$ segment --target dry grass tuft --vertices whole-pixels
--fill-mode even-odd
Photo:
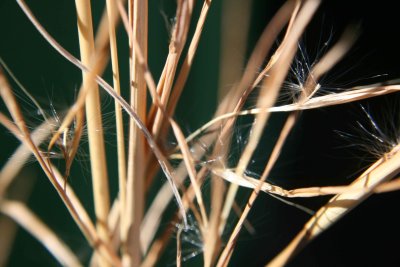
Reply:
[[[221,65],[227,68],[223,81],[236,82],[229,90],[223,89],[219,94],[220,100],[213,117],[187,137],[176,119],[176,108],[186,87],[209,11],[214,5],[211,0],[196,3],[192,0],[178,0],[166,58],[157,83],[148,64],[149,31],[148,2],[139,0],[117,1],[108,0],[95,36],[90,1],[76,1],[78,40],[80,51],[79,59],[57,42],[39,21],[26,2],[17,0],[18,5],[42,36],[59,54],[77,67],[82,73],[83,81],[75,101],[66,112],[59,124],[41,110],[45,122],[31,129],[24,113],[23,103],[19,102],[8,80],[15,77],[0,70],[0,94],[6,109],[0,113],[0,124],[21,143],[0,171],[0,212],[10,218],[36,238],[62,266],[84,266],[83,259],[24,202],[14,200],[8,189],[32,154],[91,248],[90,266],[154,266],[161,261],[172,237],[176,236],[176,266],[183,266],[187,258],[185,247],[195,247],[191,255],[202,254],[202,265],[207,266],[229,266],[243,227],[255,231],[248,217],[259,195],[265,193],[310,213],[311,217],[294,239],[270,262],[267,266],[283,266],[312,240],[372,194],[394,191],[400,188],[400,179],[391,180],[398,175],[400,167],[399,144],[394,145],[349,184],[324,186],[309,185],[304,187],[288,189],[271,181],[271,173],[284,149],[287,140],[303,111],[354,102],[400,91],[400,85],[394,84],[387,85],[377,84],[359,87],[343,88],[336,92],[322,92],[320,80],[345,56],[357,39],[356,27],[348,27],[343,34],[320,59],[311,66],[290,103],[282,103],[278,101],[296,55],[298,43],[321,4],[318,0],[289,0],[283,4],[262,33],[240,77],[233,81],[232,73],[240,73],[232,64],[242,65],[239,56],[231,59],[225,53]],[[77,182],[73,169],[75,158],[84,138],[88,138],[91,169],[90,177],[93,193],[93,209],[83,203],[77,184],[71,185],[71,179]],[[250,173],[250,166],[263,139],[271,130],[267,127],[275,113],[284,113],[286,117],[258,178]],[[116,147],[114,152],[104,140],[103,115],[101,89],[114,100]],[[253,118],[249,133],[235,163],[230,158],[234,150],[235,128],[241,115]],[[333,194],[331,199],[316,211],[291,202],[287,198],[309,198]],[[123,24],[128,42],[129,58],[121,57],[119,24]],[[238,54],[244,55],[247,28],[243,27],[237,36],[240,41]],[[128,65],[129,89],[125,88],[120,64],[126,61]],[[102,77],[111,60],[112,86]],[[252,192],[242,204],[237,192]],[[247,6],[242,15],[248,26],[250,13]],[[249,98],[257,97],[255,107],[248,109]],[[115,160],[118,171],[114,173],[107,167]],[[56,160],[48,155],[59,151],[63,158]],[[29,99],[40,109],[38,102],[23,88]],[[117,192],[112,192],[110,184],[118,184]],[[169,145],[171,137],[176,144],[175,148]],[[87,124],[88,137],[82,134]],[[124,118],[124,114],[129,116],[129,126]],[[0,228],[0,236],[8,229]],[[12,234],[5,242],[12,243]],[[274,47],[275,40],[280,40],[280,44]],[[170,222],[166,225],[162,223],[165,218]],[[226,34],[227,41],[233,36]],[[168,212],[172,205],[175,211]],[[9,252],[0,250],[5,256]]]

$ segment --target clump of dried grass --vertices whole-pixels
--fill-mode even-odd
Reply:
[[[213,119],[186,138],[174,116],[176,106],[185,87],[208,12],[213,1],[204,1],[199,17],[193,18],[194,0],[177,1],[176,22],[173,26],[168,54],[159,82],[155,82],[147,62],[148,33],[147,2],[131,0],[126,5],[121,1],[108,1],[95,39],[93,32],[90,1],[76,1],[81,58],[77,59],[48,34],[23,0],[17,0],[18,4],[45,39],[65,58],[82,70],[83,82],[76,101],[67,112],[57,130],[49,119],[32,133],[28,127],[5,73],[0,72],[0,93],[11,117],[0,112],[0,123],[23,144],[2,168],[0,180],[0,210],[38,239],[63,266],[81,266],[80,260],[50,228],[32,213],[24,202],[7,199],[7,189],[26,159],[26,150],[33,154],[93,250],[91,266],[153,266],[157,263],[173,234],[175,225],[179,225],[176,237],[176,264],[181,267],[182,253],[182,235],[195,226],[203,257],[203,266],[228,266],[240,231],[248,223],[246,219],[260,191],[283,198],[334,195],[329,202],[318,210],[290,244],[270,262],[269,266],[282,266],[306,244],[373,193],[399,189],[399,180],[390,180],[397,175],[400,166],[399,149],[395,145],[349,185],[301,188],[288,190],[267,180],[301,111],[341,104],[399,91],[400,85],[375,85],[358,88],[348,88],[342,92],[320,95],[319,79],[343,57],[354,41],[354,29],[350,28],[342,37],[310,70],[298,96],[292,103],[277,106],[276,102],[297,50],[297,43],[320,4],[318,0],[288,1],[283,5],[265,29],[247,64],[239,82],[229,92],[221,93],[221,100]],[[86,116],[96,221],[92,220],[69,184],[70,169],[81,141]],[[106,157],[98,85],[115,99],[118,173],[112,175],[107,171]],[[246,171],[273,112],[284,112],[288,115],[260,178],[250,177]],[[124,24],[129,40],[130,56],[129,60],[130,98],[129,102],[121,96],[121,84],[119,70],[119,56],[115,31],[120,20]],[[229,146],[237,116],[254,115],[254,119],[248,139],[236,166],[228,168]],[[237,209],[235,198],[240,187],[250,188],[252,192],[243,210]],[[177,210],[170,220],[174,222],[165,228],[159,223],[171,200],[177,203]],[[146,193],[156,179],[159,168],[167,180],[151,200]],[[64,162],[62,174],[47,155],[56,149],[62,151]],[[236,210],[239,217],[225,244],[222,235],[227,232],[226,225],[232,210]],[[257,86],[261,88],[257,96],[256,108],[249,110],[242,110],[249,96]],[[110,177],[118,177],[118,193],[116,199],[110,199],[109,186]],[[111,57],[113,86],[100,78]],[[168,149],[165,144],[170,131],[177,142],[175,149]],[[121,108],[130,116],[129,131],[124,130]],[[275,41],[284,31],[284,37],[276,50],[271,51]],[[206,194],[201,189],[209,178],[210,195]],[[73,128],[72,138],[66,143],[64,137]],[[47,136],[51,137],[47,147],[40,146]],[[193,35],[189,35],[190,25],[196,23]],[[147,107],[147,95],[151,97],[151,105]]]

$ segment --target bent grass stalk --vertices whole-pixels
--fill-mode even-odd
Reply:
[[[129,0],[127,10],[122,1],[108,1],[95,40],[93,36],[91,10],[89,1],[77,1],[79,40],[82,61],[77,59],[60,45],[40,24],[23,0],[16,0],[38,31],[59,53],[82,71],[83,83],[76,101],[68,111],[59,128],[54,130],[48,119],[31,134],[4,74],[0,71],[0,88],[1,96],[13,120],[0,112],[0,123],[22,143],[20,150],[30,149],[95,253],[89,266],[155,266],[160,259],[173,233],[174,225],[183,222],[184,227],[179,226],[176,236],[176,264],[181,267],[184,263],[185,230],[189,227],[188,214],[194,218],[200,239],[204,266],[227,266],[231,260],[237,238],[260,191],[285,198],[335,195],[332,199],[318,210],[291,243],[271,262],[269,266],[282,266],[311,240],[370,195],[400,189],[400,179],[390,181],[399,171],[399,148],[393,148],[349,185],[297,188],[288,190],[267,180],[301,111],[347,103],[399,91],[400,85],[375,85],[350,88],[342,92],[323,95],[316,94],[320,88],[319,79],[341,59],[354,41],[354,28],[347,31],[342,37],[309,72],[299,97],[289,104],[277,106],[276,102],[295,54],[298,41],[319,6],[319,0],[287,1],[265,29],[252,53],[240,81],[221,100],[213,119],[187,137],[174,119],[175,110],[188,78],[211,4],[211,0],[204,0],[199,17],[194,18],[195,1],[177,1],[176,22],[173,27],[168,52],[159,82],[155,83],[147,61],[148,41],[148,1]],[[24,203],[8,199],[7,190],[17,173],[7,171],[10,165],[4,165],[0,177],[0,210],[26,229],[42,242],[61,264],[69,266],[82,266],[80,260],[49,227],[32,213]],[[88,122],[96,221],[96,228],[67,179],[82,136],[85,113]],[[106,168],[106,151],[102,137],[101,113],[97,85],[104,89],[115,101],[117,143],[118,175],[111,175]],[[261,178],[257,179],[246,174],[269,119],[276,111],[289,114],[266,164]],[[38,135],[44,127],[50,136],[49,152],[74,120],[77,124],[73,134],[71,149],[64,153],[65,173],[61,174],[39,146],[47,137]],[[232,149],[233,128],[239,116],[255,116],[250,136],[236,166],[230,167],[227,162]],[[116,29],[119,17],[123,22],[129,41],[130,59],[118,58]],[[118,65],[122,60],[129,61],[130,105],[123,97]],[[145,191],[153,184],[160,168],[168,179],[158,190],[153,199],[149,199]],[[248,187],[253,191],[242,212],[235,204],[237,191]],[[109,177],[118,177],[118,195],[110,209]],[[242,110],[251,93],[261,84],[255,109]],[[110,57],[114,82],[112,87],[101,77]],[[233,209],[240,215],[233,230],[227,228],[227,221]],[[121,108],[127,112],[130,118],[129,135],[124,132]],[[173,196],[177,203],[177,211],[172,215],[164,214]],[[178,145],[170,151],[165,145],[170,130]],[[163,230],[160,219],[165,215],[173,222]],[[271,51],[274,42],[282,32],[284,36],[276,51]],[[16,152],[9,161],[19,160],[21,164],[27,159]],[[197,19],[194,32],[191,38],[189,29],[193,19]],[[223,232],[229,232],[228,242],[223,244]],[[147,88],[153,102],[147,107]],[[206,187],[210,189],[211,197],[201,190]],[[124,136],[128,136],[128,148],[124,145]],[[128,160],[126,165],[125,149],[128,149]],[[35,223],[29,225],[24,222],[28,219]],[[344,199],[352,201],[340,206]],[[178,161],[177,167],[173,167],[172,161]],[[100,137],[94,142],[93,135]],[[209,176],[212,183],[206,183]]]
[[[1,114],[0,119],[0,123],[4,126],[27,146],[28,146],[48,178],[55,188],[74,219],[87,239],[89,243],[105,257],[107,261],[112,262],[115,266],[120,266],[120,261],[111,248],[99,237],[84,208],[80,204],[79,200],[73,194],[67,195],[62,185],[64,179],[56,175],[55,168],[45,160],[37,147],[32,140],[30,134],[18,105],[7,82],[3,73],[0,68],[0,94],[13,118],[14,122],[9,121],[7,117]]]
[[[3,214],[7,215],[14,220],[23,227],[29,232],[48,249],[61,264],[65,266],[75,266],[77,267],[82,266],[80,262],[74,253],[61,241],[57,235],[48,228],[46,224],[41,221],[34,213],[27,208],[25,204],[17,201],[5,200],[0,204],[0,209]]]
[[[361,175],[348,187],[351,190],[344,190],[344,188],[340,188],[342,192],[330,199],[327,204],[320,208],[312,218],[305,224],[303,228],[283,251],[270,262],[267,266],[282,266],[287,263],[289,259],[293,257],[299,250],[333,224],[352,209],[358,205],[364,200],[380,188],[385,188],[384,182],[392,178],[397,175],[400,169],[400,160],[399,145],[379,159]]]

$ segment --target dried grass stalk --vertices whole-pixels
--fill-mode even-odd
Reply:
[[[125,211],[125,215],[122,219],[122,229],[124,246],[123,249],[123,258],[124,266],[138,266],[141,261],[141,257],[139,239],[140,225],[142,221],[144,211],[145,199],[144,188],[145,166],[146,162],[144,161],[146,152],[144,137],[140,132],[140,128],[136,125],[133,119],[131,119],[129,129],[128,163],[127,176],[127,188],[126,197],[127,203]],[[130,104],[133,109],[141,120],[146,123],[146,105],[147,98],[146,85],[146,81],[141,71],[140,61],[147,62],[148,32],[148,4],[147,0],[128,0],[129,22],[129,30],[130,62]],[[139,61],[135,52],[135,47],[140,48],[143,58]]]
[[[27,146],[31,151],[61,198],[75,221],[92,246],[102,254],[107,260],[117,266],[121,265],[118,258],[110,247],[99,238],[86,212],[83,208],[81,209],[76,204],[66,193],[66,192],[62,186],[64,178],[56,177],[54,168],[42,156],[42,154],[38,148],[33,142],[19,107],[13,95],[10,87],[1,69],[0,70],[0,94],[10,113],[13,118],[14,122],[13,124],[7,117],[0,113],[0,123],[4,126]]]
[[[99,235],[105,242],[109,242],[108,216],[110,205],[107,166],[106,162],[101,112],[99,92],[97,85],[91,76],[83,71],[83,88],[89,88],[85,99],[86,117],[88,132],[89,147],[91,163],[91,170],[93,189],[94,202],[96,218],[96,225]],[[90,1],[87,0],[83,1],[78,0],[76,4],[78,24],[79,42],[81,58],[82,63],[91,67],[95,55],[94,38],[92,22],[92,14]],[[109,266],[106,261],[102,260],[100,266]]]
[[[302,229],[285,249],[276,256],[267,266],[282,266],[288,262],[296,253],[312,240],[350,211],[372,194],[379,185],[397,175],[400,169],[400,159],[399,146],[395,147],[372,165],[351,184],[351,188],[363,188],[363,190],[351,190],[337,195],[330,199],[328,203],[319,209],[313,217],[306,223]]]
[[[204,0],[192,38],[188,44],[190,28],[194,15],[195,0],[177,1],[176,21],[172,29],[169,50],[158,85],[154,80],[147,61],[148,1],[130,0],[126,12],[123,2],[107,0],[107,6],[101,21],[95,43],[93,39],[92,21],[89,1],[76,1],[80,39],[81,62],[54,40],[39,23],[23,0],[16,0],[41,35],[61,54],[83,72],[83,84],[75,103],[68,111],[61,125],[50,141],[49,150],[58,145],[61,135],[76,121],[71,148],[64,153],[65,173],[61,174],[38,145],[46,136],[36,138],[36,132],[31,134],[4,75],[0,71],[0,93],[12,117],[12,121],[4,114],[0,112],[0,123],[24,144],[25,150],[34,155],[75,221],[95,251],[89,266],[156,266],[177,226],[176,263],[180,267],[184,262],[185,236],[188,227],[187,212],[193,214],[201,245],[204,266],[228,266],[240,231],[248,223],[246,218],[261,190],[294,206],[284,198],[320,196],[330,194],[336,195],[315,214],[296,237],[270,264],[274,266],[282,266],[307,243],[371,194],[400,189],[399,179],[388,182],[399,171],[400,158],[398,145],[374,164],[350,185],[300,188],[289,190],[266,181],[280,154],[286,139],[296,122],[301,110],[317,108],[346,103],[399,91],[400,85],[376,85],[346,89],[339,93],[321,95],[318,80],[340,60],[354,41],[355,34],[347,32],[317,64],[313,65],[300,89],[302,90],[292,104],[276,106],[276,102],[294,57],[299,39],[319,5],[319,0],[289,0],[281,8],[264,31],[251,56],[242,76],[229,92],[224,93],[213,119],[185,138],[180,126],[173,118],[176,106],[185,86],[212,0]],[[6,190],[15,174],[6,164],[0,175],[0,210],[20,223],[47,246],[63,265],[79,266],[76,256],[42,223],[21,203],[5,199]],[[97,230],[83,206],[66,180],[78,149],[84,126],[84,105],[88,126]],[[101,117],[97,83],[115,100],[118,155],[119,192],[111,211]],[[290,112],[259,180],[245,174],[256,149],[259,145],[265,126],[274,112]],[[121,96],[120,87],[116,33],[116,22],[120,16],[129,37],[130,104]],[[238,116],[256,115],[244,150],[237,165],[230,168],[228,158],[232,149],[233,130]],[[160,167],[169,181],[163,185],[151,201],[149,208],[145,211],[146,190],[152,186]],[[174,196],[178,204],[178,211],[170,217],[172,223],[159,234],[161,217]],[[240,216],[224,249],[222,243],[228,217],[233,209]],[[125,166],[124,133],[121,108],[130,116],[128,162]],[[252,193],[243,210],[235,204],[238,187],[252,188]],[[261,84],[255,109],[242,110],[251,93]],[[113,87],[101,77],[111,54]],[[165,142],[170,129],[178,143],[172,152],[166,149]],[[211,176],[209,204],[202,191],[203,183]],[[283,29],[285,30],[283,40],[273,54],[270,50]],[[147,114],[147,88],[153,100]],[[10,161],[27,159],[16,153]],[[24,225],[23,218],[35,221],[32,225]],[[230,187],[226,193],[226,181]]]
[[[47,225],[41,221],[38,217],[27,208],[24,204],[17,201],[3,200],[0,204],[0,209],[3,214],[5,214],[14,220],[21,226],[31,234],[40,242],[44,245],[49,252],[53,255],[58,262],[64,266],[83,266],[73,252],[58,237],[53,231],[49,229]]]
[[[116,125],[117,139],[118,161],[118,170],[119,192],[119,204],[120,218],[123,218],[123,215],[126,209],[126,162],[125,147],[124,132],[122,112],[121,105],[115,100],[115,119]],[[110,46],[113,77],[113,81],[114,89],[117,94],[121,95],[118,55],[116,34],[116,30],[115,17],[119,16],[118,10],[115,2],[111,0],[106,0],[106,6],[108,19],[110,42]],[[119,228],[120,230],[119,235],[122,240],[124,236],[123,229],[123,220],[119,219],[121,224]]]

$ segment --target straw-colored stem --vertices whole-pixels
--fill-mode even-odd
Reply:
[[[377,96],[400,92],[400,85],[391,85],[385,86],[377,85],[375,86],[366,86],[361,88],[359,87],[348,88],[343,92],[314,97],[306,100],[301,103],[298,102],[291,104],[279,106],[275,106],[267,109],[257,108],[235,112],[227,112],[220,116],[215,117],[193,132],[186,138],[186,142],[190,143],[191,142],[216,124],[227,119],[239,116],[255,115],[259,113],[286,112],[298,111],[310,109],[314,109],[354,102],[365,99],[372,98]]]
[[[44,245],[49,252],[54,256],[61,265],[66,266],[74,266],[78,267],[82,265],[74,254],[66,245],[63,241],[59,239],[55,233],[49,229],[47,225],[43,222],[22,203],[15,201],[7,200],[3,200],[0,204],[0,211],[8,216],[17,222],[21,226],[31,234],[40,242]]]
[[[170,118],[174,112],[180,96],[184,88],[184,84],[185,84],[189,74],[200,39],[201,35],[207,15],[212,2],[212,0],[205,0],[199,18],[197,22],[196,29],[190,43],[186,57],[183,62],[182,66],[176,79],[175,84],[171,92],[171,95],[168,100],[168,104],[166,107],[166,113]],[[168,120],[163,120],[160,127],[157,138],[159,140],[163,140],[168,131],[169,127]],[[157,85],[157,92],[161,95],[164,88],[164,84],[166,79],[167,65],[165,65],[158,84]],[[158,114],[158,108],[156,105],[152,105],[149,114],[149,119],[148,124],[151,126],[155,119],[155,115]],[[146,182],[147,185],[151,184],[152,180],[152,175]],[[155,159],[150,157],[148,161],[152,161]],[[148,166],[152,166],[154,164],[150,162]]]
[[[153,138],[151,134],[137,114],[125,100],[103,79],[95,74],[104,72],[105,63],[107,62],[105,50],[106,43],[109,43],[108,39],[108,35],[107,25],[103,23],[99,24],[101,28],[96,39],[96,44],[98,44],[98,59],[92,71],[66,50],[57,42],[52,38],[35,17],[23,0],[16,1],[35,27],[54,49],[73,64],[94,78],[99,85],[111,96],[115,99],[134,121],[145,137],[150,148],[156,157],[160,166],[166,177],[182,213],[182,217],[186,222],[186,215],[183,206],[182,201],[173,177],[173,170],[167,159]],[[72,121],[84,102],[88,90],[82,87],[76,101],[67,113],[58,131],[54,134],[50,144],[54,144],[59,137]],[[156,87],[142,54],[135,39],[134,49],[143,72],[149,89],[153,88],[150,92],[156,92]],[[128,26],[128,20],[125,11],[122,6],[122,1],[117,2],[124,25]],[[157,94],[152,94],[153,100],[160,102],[157,98]],[[132,32],[128,30],[129,35]]]
[[[253,89],[257,81],[253,81],[255,74],[255,70],[260,67],[269,50],[272,46],[272,39],[274,41],[287,22],[290,22],[284,40],[279,48],[265,68],[269,70],[275,65],[275,59],[280,57],[281,54],[277,52],[282,50],[287,44],[289,33],[292,29],[293,21],[297,16],[300,5],[300,1],[287,1],[280,9],[269,24],[265,29],[250,58],[240,82],[235,90],[240,94],[238,101],[234,109],[235,112],[239,111],[250,93]],[[238,188],[236,184],[231,184],[228,190],[222,212],[221,213],[221,219],[219,229],[219,233],[223,232],[228,218],[231,211]],[[224,126],[221,136],[225,138],[225,135],[229,135],[236,119],[230,119]],[[243,172],[243,170],[238,170],[238,172]]]
[[[176,263],[177,267],[181,267],[182,265],[182,255],[181,238],[182,228],[179,228],[177,232],[177,237],[176,235],[177,243],[176,241],[177,247]]]
[[[116,266],[121,266],[119,259],[109,245],[99,238],[94,226],[91,221],[89,216],[72,189],[67,183],[65,188],[63,188],[64,178],[53,165],[47,163],[41,156],[41,154],[37,148],[33,144],[29,137],[25,137],[18,128],[1,113],[0,114],[0,123],[4,126],[16,137],[27,146],[30,148],[31,152],[35,157],[48,178],[54,187],[70,213],[70,214],[92,247],[108,260]]]
[[[124,132],[122,112],[121,107],[117,100],[115,100],[115,114],[116,122],[117,142],[118,164],[119,198],[119,204],[120,218],[122,218],[126,208],[126,160],[125,151]],[[106,1],[109,26],[110,46],[113,77],[114,90],[120,95],[120,80],[118,60],[118,56],[116,34],[115,32],[116,28],[115,21],[114,17],[118,15],[118,12],[116,8],[115,2],[111,0]],[[123,228],[122,226],[123,220],[119,220],[121,226],[119,227],[120,231],[120,237],[122,238],[123,234],[122,230]]]
[[[195,167],[193,158],[190,152],[190,150],[186,142],[183,134],[179,127],[175,122],[171,120],[170,122],[178,142],[180,146],[183,157],[184,162],[189,175],[190,180],[195,192],[197,202],[200,210],[201,218],[199,222],[201,230],[207,228],[208,220],[201,191],[200,186],[198,185],[196,180],[197,174]]]
[[[117,196],[112,204],[109,215],[108,221],[109,229],[110,229],[111,241],[110,239],[111,247],[117,252],[121,244],[120,229],[120,206],[119,199]],[[89,267],[95,267],[99,265],[97,263],[98,259],[98,255],[97,253],[93,253],[91,258],[90,261]]]
[[[103,87],[107,92],[119,101],[122,106],[135,121],[138,127],[142,132],[147,140],[150,148],[156,157],[160,166],[167,178],[180,208],[185,225],[187,222],[187,217],[177,188],[171,165],[161,151],[150,133],[130,106],[127,106],[125,101],[108,89],[108,85],[107,87]],[[165,108],[161,103],[161,101],[157,93],[157,89],[153,78],[150,72],[144,55],[137,40],[130,36],[133,36],[132,31],[129,27],[128,19],[125,11],[120,4],[118,6],[122,20],[129,35],[133,43],[133,49],[134,49],[138,66],[141,70],[148,87],[153,101],[158,108],[163,111],[164,115],[166,115]],[[173,122],[172,118],[167,118]]]
[[[167,108],[167,114],[173,114],[177,105],[179,99],[182,93],[191,69],[197,49],[207,16],[213,0],[205,0],[203,4],[201,12],[199,18],[197,22],[196,28],[190,43],[187,54],[182,64],[182,66],[176,79],[176,81],[171,93]],[[159,137],[162,140],[168,132],[168,123],[164,122],[161,126]]]
[[[393,191],[400,190],[400,179],[398,178],[394,179],[394,180],[381,184],[375,188],[374,192],[377,193],[382,193],[389,192]]]
[[[308,243],[336,222],[352,209],[358,205],[373,193],[375,188],[384,182],[394,177],[399,172],[400,166],[400,161],[399,144],[392,151],[386,154],[376,162],[354,181],[351,185],[351,187],[360,188],[366,188],[366,190],[351,191],[336,195],[325,205],[319,209],[313,217],[305,224],[303,228],[289,244],[286,248],[279,253],[267,266],[283,266],[298,252]]]
[[[169,53],[165,65],[165,78],[161,81],[163,81],[163,88],[159,90],[161,91],[161,103],[165,106],[167,106],[175,76],[179,61],[184,45],[186,42],[188,30],[189,30],[190,22],[194,5],[194,0],[190,0],[188,1],[178,1],[176,16],[177,21],[173,29],[172,36],[169,47]],[[157,110],[153,125],[153,134],[157,137],[163,120],[165,120],[161,110]]]
[[[158,192],[147,212],[142,227],[141,236],[143,251],[146,251],[159,225],[161,215],[165,210],[173,195],[168,184],[165,184]],[[214,131],[211,131],[211,134],[205,135],[200,138],[199,142],[194,144],[190,149],[194,160],[200,160],[204,156],[205,152],[202,146],[210,147],[216,139],[219,127],[216,125]],[[175,170],[175,181],[179,187],[179,185],[188,174],[184,161]],[[230,102],[228,101],[223,101],[220,105],[216,113],[216,116],[223,114]],[[203,167],[201,171],[198,172],[199,177],[203,177],[207,168]],[[152,246],[155,250],[160,249],[156,246]],[[146,257],[146,261],[152,261],[147,259],[153,257]]]
[[[255,201],[259,193],[261,188],[261,184],[259,184],[254,190],[251,195],[245,208],[228,241],[227,245],[221,255],[217,266],[227,266],[231,256],[238,236],[243,224]],[[260,182],[264,182],[269,174],[278,158],[284,143],[294,124],[296,120],[296,114],[291,114],[287,120],[283,128],[275,146],[271,154],[270,158],[261,178],[260,177]]]
[[[143,218],[145,193],[144,186],[144,173],[146,161],[144,162],[146,152],[145,141],[143,136],[133,120],[130,120],[128,157],[127,182],[127,203],[122,230],[124,246],[123,251],[123,265],[127,267],[130,266],[139,266],[142,256],[140,252],[140,226]],[[130,53],[130,104],[132,108],[143,122],[146,123],[146,103],[147,99],[146,92],[146,82],[136,55],[134,46],[136,41],[146,62],[147,61],[148,15],[148,4],[147,0],[128,0],[129,28],[133,33],[129,35]]]
[[[319,5],[319,1],[310,0],[305,3],[300,11],[288,40],[283,50],[281,58],[279,60],[279,67],[272,67],[269,79],[265,80],[258,102],[258,106],[264,108],[272,107],[277,97],[281,85],[286,75],[289,68],[289,63],[293,59],[297,42],[301,34]],[[252,135],[239,161],[236,171],[237,175],[242,176],[258,143],[270,113],[258,114],[256,118],[257,123],[252,126]],[[231,235],[227,245],[221,255],[218,262],[218,267],[227,266],[233,251],[233,247],[236,241],[239,232],[261,188],[261,184],[259,184],[250,197],[247,205],[234,230]],[[278,157],[284,142],[295,122],[296,118],[296,114],[291,114],[288,119],[271,154],[269,161],[260,180],[264,182],[276,161]]]
[[[64,190],[61,185],[63,180],[62,176],[57,173],[54,167],[43,158],[38,148],[33,142],[21,112],[9,85],[0,68],[0,94],[8,109],[15,123],[14,125],[4,114],[0,113],[0,123],[4,126],[16,137],[27,146],[28,146],[52,184],[61,198],[73,218],[87,239],[94,248],[110,262],[117,266],[121,266],[119,260],[115,254],[110,248],[98,235],[88,215],[76,197],[75,197],[71,188]],[[69,196],[65,193],[70,191]]]
[[[109,233],[107,220],[108,216],[110,203],[109,198],[109,191],[107,171],[107,164],[105,154],[103,135],[101,110],[98,87],[95,83],[93,77],[90,77],[87,73],[83,72],[83,86],[89,88],[87,94],[85,103],[90,155],[91,163],[91,170],[93,189],[95,212],[97,221],[96,226],[100,237],[108,243],[109,237]],[[88,66],[92,66],[92,61],[95,54],[91,9],[90,0],[77,1],[76,4],[78,23],[79,42],[81,58],[82,63]],[[101,266],[110,266],[103,260],[101,260]]]

